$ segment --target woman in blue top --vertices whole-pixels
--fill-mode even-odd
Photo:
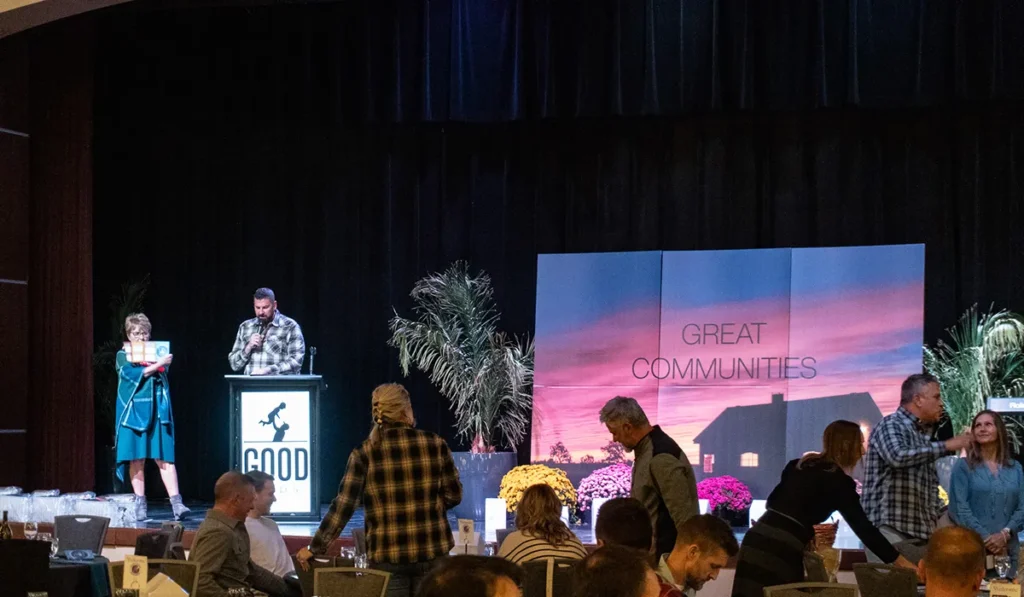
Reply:
[[[1018,563],[1018,534],[1024,526],[1024,475],[1021,465],[1010,457],[1005,425],[1000,415],[990,410],[984,410],[975,417],[972,424],[973,440],[966,457],[957,461],[952,472],[949,513],[954,523],[978,532],[985,541],[986,547],[990,555],[1009,555],[1011,559],[1011,577],[1015,576]]]
[[[173,356],[169,354],[152,363],[131,363],[123,350],[116,354],[116,366],[118,373],[118,386],[115,416],[116,434],[115,443],[118,478],[123,482],[127,468],[136,500],[136,518],[140,522],[149,518],[145,494],[144,465],[146,459],[154,459],[160,471],[162,479],[170,497],[174,519],[179,520],[190,514],[190,510],[182,504],[175,465],[173,417],[171,407],[167,371]],[[142,313],[129,315],[125,323],[126,337],[131,342],[144,342],[149,341],[152,327],[148,318]]]

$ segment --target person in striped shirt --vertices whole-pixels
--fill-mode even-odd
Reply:
[[[578,560],[586,557],[587,553],[583,545],[561,519],[561,503],[553,489],[543,483],[526,488],[516,512],[516,530],[507,536],[500,547],[498,556],[517,564],[545,558],[572,559]]]

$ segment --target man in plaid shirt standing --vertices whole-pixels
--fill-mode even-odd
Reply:
[[[908,541],[923,548],[934,530],[940,514],[939,483],[935,463],[941,457],[954,454],[970,445],[972,435],[968,432],[943,442],[932,440],[935,424],[941,420],[943,409],[939,383],[932,375],[925,373],[910,376],[902,384],[900,405],[896,412],[885,417],[871,433],[865,458],[862,504],[869,519],[892,544]],[[905,557],[916,562],[922,554],[906,549]],[[869,550],[866,554],[870,562],[881,562]]]
[[[228,357],[231,368],[236,372],[244,370],[244,375],[268,375],[299,374],[305,353],[305,344],[301,328],[296,321],[278,312],[274,292],[268,288],[258,288],[254,294],[254,309],[256,317],[245,321],[239,327],[233,347]]]
[[[416,428],[409,394],[401,384],[384,384],[373,390],[371,411],[374,425],[368,439],[352,451],[338,492],[310,545],[295,554],[302,569],[308,569],[308,561],[315,555],[324,554],[349,521],[358,505],[364,507],[367,555],[371,567],[391,573],[386,597],[414,597],[420,583],[439,558],[448,554],[455,545],[446,512],[462,501],[462,485],[449,448],[442,438],[433,433]]]

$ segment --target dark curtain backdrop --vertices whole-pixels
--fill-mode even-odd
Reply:
[[[395,352],[385,345],[392,308],[409,313],[408,293],[416,279],[461,258],[491,274],[506,331],[532,333],[537,253],[658,249],[671,250],[903,243],[927,243],[926,339],[934,340],[974,301],[1024,309],[1019,267],[1024,115],[1020,92],[1019,45],[1011,48],[1007,3],[960,3],[941,14],[919,13],[925,3],[840,3],[846,12],[831,14],[833,3],[805,3],[829,15],[771,16],[756,3],[687,3],[697,14],[649,21],[630,4],[524,3],[503,10],[500,3],[457,3],[441,15],[412,11],[395,20],[355,2],[323,6],[108,13],[100,36],[95,127],[95,293],[99,306],[128,278],[148,273],[154,277],[146,307],[158,336],[175,346],[174,401],[182,491],[187,498],[211,496],[213,481],[227,467],[226,357],[239,321],[251,316],[251,292],[263,284],[276,289],[282,311],[300,321],[329,386],[323,410],[323,499],[331,497],[349,451],[369,430],[369,391],[378,383],[400,379]],[[420,425],[451,437],[451,416],[422,373],[408,378]],[[669,47],[675,35],[675,57],[652,71],[614,73],[611,64],[643,65],[653,41]],[[816,23],[831,23],[848,37],[831,38],[814,54]],[[892,30],[911,21],[921,28],[914,44]],[[924,52],[918,42],[940,37],[948,43]],[[662,15],[668,3],[633,3]],[[97,329],[106,329],[107,312],[96,308]],[[456,54],[451,44],[464,38],[474,42]],[[879,47],[896,56],[885,70]],[[437,49],[424,30],[449,44]],[[798,70],[780,68],[799,55]],[[948,36],[931,33],[936,19]],[[746,21],[732,13],[746,5]],[[163,494],[153,474],[153,495]]]

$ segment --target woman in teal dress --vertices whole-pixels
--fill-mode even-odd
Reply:
[[[174,427],[167,374],[174,355],[163,356],[154,363],[131,363],[123,350],[116,354],[116,366],[119,378],[116,411],[116,456],[118,477],[123,483],[127,468],[136,500],[136,519],[141,522],[149,517],[145,493],[144,467],[146,459],[155,460],[169,496],[175,520],[180,520],[191,512],[183,503],[179,493],[174,451]],[[145,314],[132,314],[125,319],[125,331],[129,342],[147,342],[150,338],[152,326]]]
[[[1011,563],[1010,577],[1015,577],[1018,564],[1018,534],[1024,527],[1024,474],[1021,464],[1011,458],[1005,425],[999,414],[988,409],[977,414],[972,424],[973,441],[965,458],[959,459],[954,466],[951,479],[949,513],[951,520],[958,525],[972,529],[981,535],[990,555],[1009,555]]]

